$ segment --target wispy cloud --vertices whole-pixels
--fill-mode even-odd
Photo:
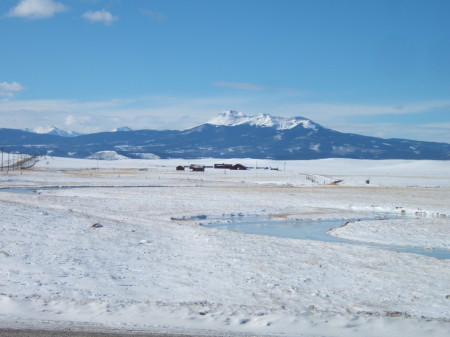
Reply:
[[[442,142],[450,143],[450,134],[448,125],[441,123],[426,123],[428,115],[430,120],[434,117],[450,111],[450,100],[437,100],[435,101],[409,102],[393,105],[383,104],[307,103],[283,104],[269,107],[283,114],[293,116],[302,116],[309,118],[326,127],[339,131],[385,138],[401,138]]]
[[[121,100],[99,101],[84,102],[69,100],[53,100],[0,100],[0,124],[5,127],[18,128],[32,128],[42,126],[55,125],[59,127],[70,127],[71,131],[90,132],[95,132],[108,130],[109,124],[110,111],[128,105],[127,100]]]
[[[160,96],[142,97],[130,99],[115,99],[104,101],[94,101],[84,102],[69,100],[0,100],[0,126],[12,128],[27,128],[52,125],[60,127],[65,127],[72,131],[87,133],[111,130],[123,126],[128,126],[135,129],[181,129],[191,127],[210,119],[212,115],[220,112],[230,99],[225,98],[215,99],[195,99]],[[239,99],[234,101],[239,104]]]
[[[346,123],[338,123],[330,122],[324,125],[325,126],[341,132],[345,132],[383,138],[394,138],[418,140],[450,143],[450,123],[434,123],[412,124],[407,125],[407,127],[402,123],[385,123],[381,122],[375,123],[356,123],[352,124]]]
[[[427,112],[445,109],[450,109],[450,101],[446,100],[441,100],[437,101],[430,101],[406,103],[401,105],[351,104],[329,103],[306,103],[286,104],[279,107],[284,111],[290,113],[304,114],[306,116],[318,116],[322,118],[337,118],[353,116],[365,116],[386,115],[390,114],[395,115]]]
[[[19,83],[15,81],[13,82],[0,82],[0,96],[7,97],[11,98],[11,97],[15,96],[15,94],[21,91],[25,90],[25,87]]]
[[[165,14],[161,12],[155,11],[148,9],[143,9],[139,10],[145,15],[151,18],[156,21],[160,22],[165,21],[167,17],[166,16]]]
[[[59,2],[52,0],[21,0],[18,5],[14,7],[8,12],[7,16],[14,17],[26,18],[31,19],[42,19],[49,18],[61,12],[67,11],[69,8],[63,4]]]
[[[107,25],[111,24],[115,21],[118,20],[118,17],[113,15],[111,12],[105,10],[102,10],[98,11],[89,11],[83,14],[82,17],[87,20],[91,22],[98,23],[103,23]]]
[[[212,83],[215,86],[222,87],[226,87],[239,90],[260,91],[268,90],[275,91],[287,91],[292,92],[297,91],[297,89],[291,88],[280,87],[268,86],[255,85],[255,84],[239,82],[232,82],[216,81]]]

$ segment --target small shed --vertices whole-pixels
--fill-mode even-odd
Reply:
[[[185,169],[185,167],[181,165],[178,165],[176,168],[177,171],[184,171]]]

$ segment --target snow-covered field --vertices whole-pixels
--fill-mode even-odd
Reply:
[[[205,218],[264,215],[301,219],[340,219],[361,217],[378,212],[412,215],[404,220],[363,221],[351,223],[332,232],[336,236],[362,241],[433,248],[450,249],[450,162],[424,161],[376,161],[332,159],[311,161],[215,160],[128,160],[106,161],[47,158],[31,170],[0,172],[0,187],[30,187],[26,190],[0,190],[0,327],[121,329],[137,331],[172,332],[189,332],[200,335],[228,332],[283,336],[448,336],[450,332],[450,262],[420,255],[401,253],[361,245],[299,240],[244,234],[199,225]],[[207,168],[205,172],[175,171],[176,165],[203,164],[210,165],[224,162],[279,169],[236,171]],[[76,188],[43,189],[44,186],[80,186]]]

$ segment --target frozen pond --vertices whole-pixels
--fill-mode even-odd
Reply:
[[[257,217],[237,216],[227,219],[213,221],[209,223],[202,223],[203,226],[216,228],[220,228],[250,234],[260,234],[286,238],[332,242],[361,245],[365,245],[394,251],[404,253],[411,253],[423,255],[440,259],[450,259],[450,251],[443,249],[426,249],[422,247],[406,246],[387,245],[342,239],[328,234],[329,229],[337,228],[348,222],[362,220],[383,221],[380,219],[400,217],[397,215],[380,215],[380,216],[352,219],[336,219],[318,220],[304,219],[300,220],[294,219],[286,219],[280,220],[267,217]]]

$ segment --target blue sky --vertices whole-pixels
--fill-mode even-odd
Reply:
[[[266,113],[277,116],[304,116],[332,129],[374,136],[450,142],[450,0],[424,0],[277,0],[23,0],[1,0],[0,5],[0,127],[22,128],[55,125],[63,129],[82,132],[106,131],[123,126],[139,129],[181,129],[199,125],[224,110],[236,110],[251,115]]]

